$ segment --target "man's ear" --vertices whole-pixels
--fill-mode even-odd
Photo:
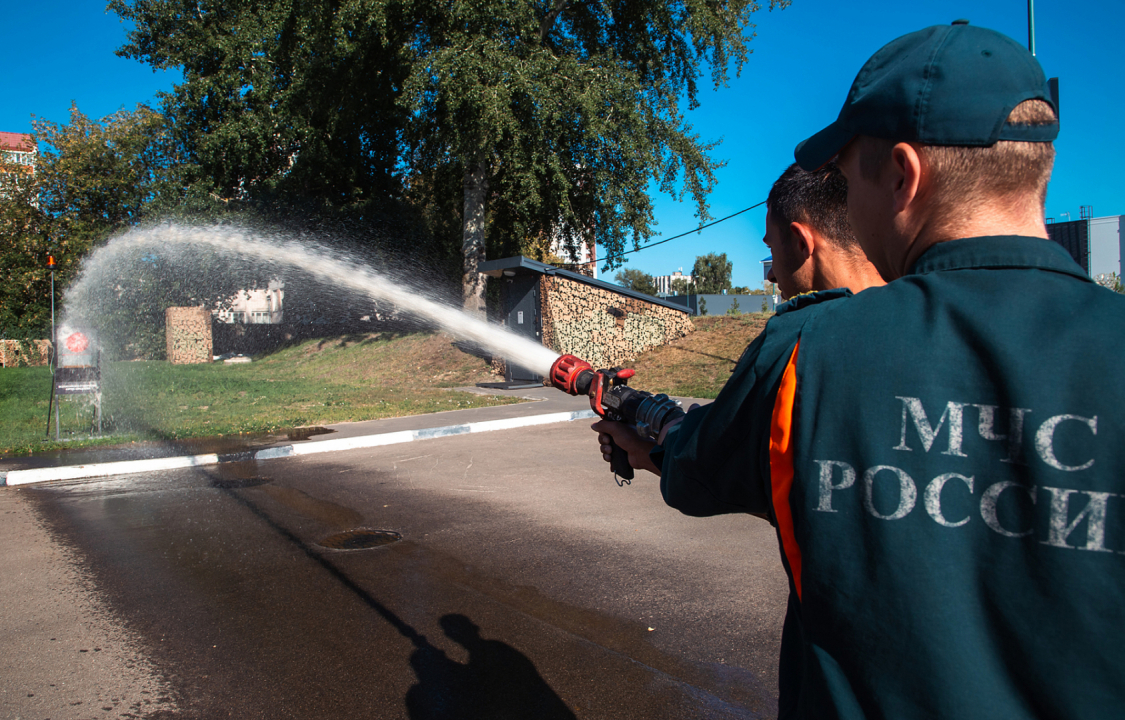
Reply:
[[[893,184],[892,190],[894,203],[893,208],[896,214],[901,213],[909,208],[919,196],[922,183],[922,168],[923,162],[916,145],[905,142],[901,142],[892,147],[891,158],[890,180]]]
[[[789,225],[790,236],[795,245],[795,247],[803,261],[806,261],[813,256],[817,249],[817,241],[815,236],[808,225],[795,221]]]

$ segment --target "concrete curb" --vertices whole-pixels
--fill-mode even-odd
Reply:
[[[486,432],[585,419],[596,417],[592,410],[571,411],[406,431],[311,442],[307,444],[278,446],[251,452],[245,452],[226,455],[212,454],[20,470],[14,470],[0,476],[0,485],[13,486],[54,481],[101,477],[212,465],[227,462],[272,459],[382,446],[461,434]]]

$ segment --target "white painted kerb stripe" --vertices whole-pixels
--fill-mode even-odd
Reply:
[[[6,484],[10,486],[57,480],[65,480],[109,476],[217,464],[219,460],[217,453],[192,456],[163,458],[72,466],[11,471],[7,474]]]
[[[462,434],[486,432],[585,419],[596,417],[592,410],[583,410],[505,419],[382,434],[320,441],[302,445],[289,445],[263,449],[253,454],[253,460],[263,460],[383,446]],[[6,476],[6,484],[10,486],[41,482],[90,478],[218,464],[220,460],[217,454],[190,456],[11,471]]]

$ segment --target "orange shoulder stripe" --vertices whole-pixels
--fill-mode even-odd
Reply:
[[[792,353],[782,377],[773,411],[770,434],[770,470],[773,507],[784,554],[790,569],[796,592],[800,601],[802,593],[801,574],[801,552],[796,540],[792,512],[789,501],[790,494],[794,479],[793,439],[793,418],[797,384],[796,365],[799,346],[799,341]]]

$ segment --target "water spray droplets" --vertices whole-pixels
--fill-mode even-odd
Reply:
[[[72,322],[98,324],[96,304],[84,300],[104,293],[106,284],[122,282],[122,269],[137,261],[154,262],[159,258],[166,258],[175,274],[176,267],[199,261],[202,255],[235,263],[253,262],[261,267],[302,272],[339,291],[394,305],[399,311],[429,322],[450,335],[478,346],[515,364],[545,376],[558,355],[549,348],[426,296],[352,258],[339,258],[339,253],[319,243],[303,239],[299,241],[276,234],[264,233],[227,225],[201,227],[172,224],[162,224],[154,227],[133,229],[115,238],[87,258],[80,279],[67,291],[66,306]]]

